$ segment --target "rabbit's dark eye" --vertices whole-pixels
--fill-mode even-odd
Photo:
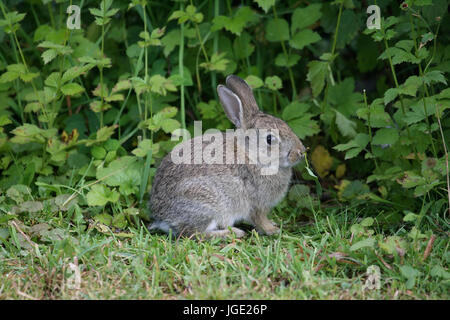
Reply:
[[[269,134],[266,139],[267,143],[267,144],[271,145],[275,140],[275,137],[273,135]]]

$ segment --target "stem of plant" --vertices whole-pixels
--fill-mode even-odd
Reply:
[[[449,213],[449,218],[450,216],[450,186],[449,169],[449,165],[448,161],[449,161],[448,153],[445,140],[443,131],[440,119],[439,109],[436,110],[436,115],[440,130],[441,136],[445,154],[446,171],[447,191],[448,195]]]
[[[291,84],[292,90],[292,100],[294,100],[295,99],[297,95],[297,91],[293,74],[291,67],[287,67]],[[286,60],[287,62],[289,57],[284,41],[281,41],[281,43],[282,49]],[[274,5],[273,8],[274,15],[275,19],[278,19],[278,17],[276,9],[276,5]]]
[[[426,103],[425,96],[429,97],[429,93],[427,87],[423,81],[423,87],[424,91],[421,96],[425,117],[426,122],[428,127],[430,141],[431,143],[434,157],[437,158],[437,154],[432,135],[431,124],[430,125],[429,117],[427,111],[427,107]],[[415,27],[413,21],[412,14],[410,14],[410,22],[415,50],[416,57],[418,55],[418,51]],[[424,79],[424,74],[422,69],[421,62],[419,62],[418,65],[419,70],[419,74],[422,79]]]
[[[366,91],[364,88],[363,93],[363,94],[365,106],[369,111],[368,114],[368,128],[370,143],[371,153],[374,160],[375,166],[378,172],[378,164],[375,156],[374,155],[372,141],[372,133],[370,121],[370,113],[371,111],[369,106],[368,105],[367,100]]]
[[[145,45],[144,50],[144,71],[145,75],[144,80],[145,78],[145,83],[148,83],[148,49],[147,45]],[[149,92],[145,91],[144,111],[144,121],[145,123],[147,119],[148,107],[148,98]],[[144,25],[144,31],[146,34],[147,30],[147,21],[146,17],[145,2],[142,7],[143,11]],[[146,128],[142,128],[143,134],[143,139],[146,139]]]
[[[212,73],[211,71],[211,80],[212,90],[214,94],[216,101],[217,99],[217,94],[216,90],[217,84],[217,74],[214,70]],[[213,40],[213,55],[217,53],[218,51],[218,47],[219,33],[215,32]],[[218,0],[214,0],[214,16],[215,18],[219,16],[219,2]]]
[[[184,92],[185,94],[184,79],[184,23],[180,23],[180,40],[178,61],[179,63],[179,70],[180,76],[182,80],[180,88],[180,98],[181,118],[181,124],[183,129],[186,129],[185,110],[185,97]],[[180,2],[180,10],[184,11],[184,6],[183,2]]]
[[[339,8],[337,24],[336,25],[333,41],[331,52],[331,56],[333,57],[336,49],[337,41],[341,19],[343,7],[344,2],[341,2],[341,4]],[[322,112],[326,111],[325,110],[325,107],[327,104],[329,88],[329,81],[327,81],[324,94],[324,99],[322,105]],[[334,85],[334,79],[332,74],[331,65],[332,62],[329,62],[328,68],[331,75],[330,76],[330,80],[333,87]]]
[[[399,87],[399,86],[394,66],[393,65],[391,55],[388,55],[388,59],[395,86],[398,91]],[[413,142],[411,136],[410,131],[408,126],[406,126],[407,136],[408,134],[408,139],[413,143],[413,147],[415,156],[415,159],[420,160],[416,146]],[[385,47],[386,51],[387,50],[389,49],[389,45],[388,45],[384,28],[381,25],[381,30]],[[406,115],[406,111],[404,105],[403,96],[400,92],[398,96],[399,96],[402,112],[404,116]]]

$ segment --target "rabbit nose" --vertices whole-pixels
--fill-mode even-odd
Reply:
[[[291,162],[294,163],[301,160],[304,156],[304,151],[303,151],[300,149],[291,149],[288,154],[288,157]]]

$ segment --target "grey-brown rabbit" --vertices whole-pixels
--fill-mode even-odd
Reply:
[[[259,110],[251,88],[244,80],[231,74],[226,80],[226,86],[218,85],[217,90],[220,101],[228,118],[239,129],[259,132],[257,149],[271,149],[277,146],[277,169],[275,174],[262,174],[262,169],[268,164],[258,162],[249,153],[247,139],[244,148],[237,143],[231,148],[225,147],[226,143],[235,142],[237,138],[231,140],[223,135],[223,164],[194,161],[194,153],[188,156],[192,163],[175,163],[172,159],[173,153],[185,146],[193,147],[198,144],[203,151],[213,140],[207,135],[199,136],[183,142],[163,159],[153,181],[150,200],[150,207],[154,221],[149,230],[157,229],[177,235],[189,236],[196,233],[201,233],[209,237],[216,236],[223,237],[232,230],[238,237],[242,237],[245,232],[233,226],[236,222],[245,221],[255,226],[258,231],[270,235],[279,231],[276,225],[267,218],[268,213],[286,194],[292,174],[292,167],[302,159],[305,153],[305,148],[302,143],[285,122],[280,119],[264,113]],[[226,163],[226,155],[234,159],[244,156],[245,162]],[[261,139],[261,132],[266,132]]]

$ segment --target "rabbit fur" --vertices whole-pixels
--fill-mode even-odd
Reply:
[[[250,86],[242,79],[234,75],[229,75],[226,80],[226,86],[218,85],[217,90],[220,101],[228,118],[238,129],[277,130],[278,135],[272,137],[279,146],[279,166],[276,174],[265,175],[261,173],[262,164],[250,162],[247,150],[236,145],[229,149],[224,145],[230,141],[223,132],[224,164],[209,164],[202,162],[195,164],[177,164],[173,162],[170,153],[164,157],[154,177],[150,198],[150,209],[154,220],[149,229],[158,229],[174,235],[190,236],[199,233],[208,237],[225,236],[232,230],[238,238],[244,236],[245,232],[235,227],[235,223],[242,221],[252,224],[259,232],[269,235],[279,232],[277,226],[267,218],[268,212],[286,195],[292,174],[292,167],[302,159],[305,153],[305,148],[300,140],[284,121],[260,111]],[[203,150],[211,141],[208,133],[183,142],[177,146],[181,148],[187,144],[200,146]],[[242,155],[246,159],[245,163],[226,164],[225,157],[230,155],[235,158]],[[268,142],[261,141],[260,148],[269,148]],[[190,154],[191,163],[195,163],[194,154]]]

